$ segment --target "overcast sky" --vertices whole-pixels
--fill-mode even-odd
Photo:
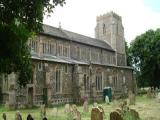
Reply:
[[[94,31],[96,24],[96,16],[98,16],[104,14],[108,12],[113,11],[121,16],[125,32],[125,38],[127,42],[130,42],[138,35],[145,32],[146,30],[160,28],[160,0],[66,0],[66,4],[62,7],[58,6],[54,9],[54,13],[49,18],[47,17],[44,18],[44,24],[47,24],[52,26],[57,27],[59,26],[59,22],[61,22],[61,24],[62,28],[67,30],[81,34],[92,37],[96,36],[95,35]]]

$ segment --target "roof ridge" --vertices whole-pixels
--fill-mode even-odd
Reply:
[[[78,35],[86,37],[91,38],[94,40],[98,40],[98,41],[106,43],[104,42],[106,41],[104,41],[100,39],[99,39],[89,36],[82,34],[71,31],[65,29],[52,26],[51,25],[43,24],[44,25],[52,28],[57,29],[64,33],[64,34],[70,38],[64,31],[76,34],[78,34]],[[107,44],[110,46],[108,43]]]
[[[90,45],[96,47],[98,47],[112,51],[115,51],[108,43],[102,40],[98,39],[88,36],[84,35],[74,32],[60,28],[59,28],[52,26],[44,24],[43,23],[44,29],[43,34],[45,34],[53,36],[62,38],[74,41],[74,42],[78,42],[84,44]]]

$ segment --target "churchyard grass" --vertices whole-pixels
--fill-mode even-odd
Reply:
[[[144,96],[140,96],[136,97],[136,105],[130,105],[129,107],[134,109],[138,112],[141,119],[144,120],[160,120],[160,116],[159,113],[160,109],[160,105],[155,98],[147,98],[146,95],[142,95]],[[2,119],[2,114],[5,113],[7,114],[7,120],[15,120],[15,115],[16,111],[20,111],[23,118],[23,120],[26,120],[26,118],[29,113],[33,116],[34,120],[41,120],[40,117],[40,108],[27,109],[9,110],[3,106],[0,106],[0,120]],[[53,108],[50,107],[46,109],[46,112],[48,120],[70,120],[71,116],[64,112],[64,106],[57,106],[58,110],[58,113],[55,117],[54,113]],[[102,106],[104,109],[105,113],[104,120],[109,120],[109,116],[110,112],[114,111],[117,107],[118,108],[122,100],[117,100],[119,101],[115,101],[111,103],[110,104],[110,105],[104,103],[100,103],[97,105],[102,105]],[[83,106],[77,106],[78,110],[81,112],[81,116],[82,120],[90,120],[91,114],[91,112],[83,112]],[[92,105],[91,103],[89,106],[89,111],[91,111]],[[128,120],[130,120],[129,117]]]

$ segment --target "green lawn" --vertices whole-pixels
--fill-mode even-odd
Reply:
[[[132,105],[128,107],[136,109],[136,111],[138,111],[142,120],[160,120],[160,103],[158,103],[156,99],[150,99],[145,96],[138,96],[136,99],[136,105]],[[2,119],[2,115],[4,111],[7,115],[7,120],[15,120],[15,115],[16,111],[20,111],[22,115],[23,119],[24,120],[26,120],[27,114],[31,113],[34,118],[34,120],[40,120],[40,108],[28,109],[23,109],[12,111],[7,110],[7,109],[2,106],[0,108],[0,120]],[[64,106],[60,106],[59,108],[58,106],[58,112],[57,116],[55,116],[53,108],[47,108],[47,114],[48,120],[69,120],[68,114],[64,113]],[[110,105],[108,105],[104,103],[99,104],[100,106],[101,104],[104,109],[105,113],[105,120],[109,120],[109,113],[119,107],[121,100],[120,100],[112,102]],[[82,120],[90,120],[91,113],[89,112],[87,113],[83,112],[83,108],[82,106],[78,106],[78,110],[81,112]],[[91,106],[90,104],[89,109],[91,112],[92,105]]]

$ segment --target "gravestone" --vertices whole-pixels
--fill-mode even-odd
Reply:
[[[150,98],[155,98],[156,96],[156,90],[152,89],[154,88],[149,88],[147,92],[147,97]]]
[[[128,94],[129,101],[129,105],[135,105],[135,94],[130,90]]]
[[[5,113],[4,112],[2,116],[3,120],[7,120],[7,117]]]
[[[95,101],[93,104],[93,107],[98,107],[98,105]]]
[[[157,95],[157,99],[159,103],[160,101],[160,91]]]
[[[65,113],[69,113],[70,111],[70,105],[68,104],[65,105],[65,110],[64,111]]]
[[[28,114],[27,119],[28,120],[34,120],[32,116],[30,115],[32,114]]]
[[[141,118],[139,116],[139,114],[136,110],[132,109],[129,110],[129,111],[133,117],[133,118],[137,120],[137,119]]]
[[[107,96],[105,96],[105,101],[108,105],[109,103],[109,97]]]
[[[79,111],[77,110],[75,111],[74,112],[73,119],[76,120],[81,120],[81,115]]]
[[[110,113],[110,120],[123,120],[122,116],[121,115],[118,111],[114,111]]]
[[[72,111],[76,111],[77,109],[77,107],[74,103],[72,106]]]
[[[81,115],[79,111],[78,110],[76,105],[72,105],[71,112],[70,114],[73,116],[73,120],[81,120]]]
[[[53,108],[53,112],[52,110],[53,116],[58,116],[58,109],[57,108]]]
[[[101,109],[97,107],[93,107],[91,113],[91,120],[103,120],[103,111]]]
[[[19,111],[17,111],[16,114],[16,119],[14,120],[22,120],[22,117]]]
[[[46,117],[46,111],[45,104],[44,104],[40,106],[40,113],[41,119],[45,117]]]
[[[76,105],[72,105],[72,113],[71,113],[73,117],[74,120],[81,120],[81,114],[78,110]]]
[[[88,100],[85,100],[83,106],[83,111],[85,112],[89,112],[89,109]]]

